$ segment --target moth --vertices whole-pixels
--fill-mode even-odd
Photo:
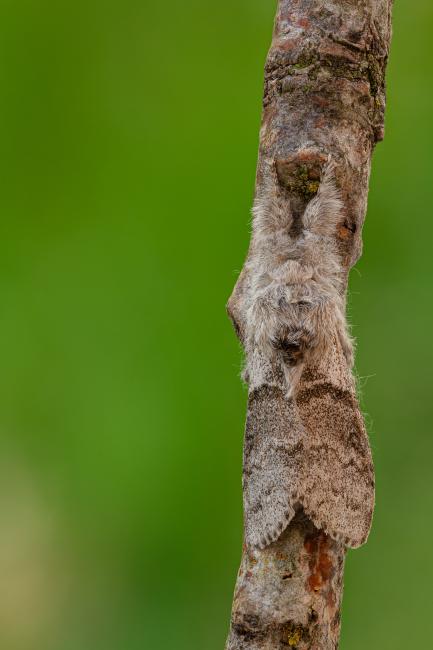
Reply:
[[[248,408],[245,433],[243,485],[245,540],[248,546],[263,548],[277,539],[301,507],[316,526],[348,547],[358,547],[366,541],[370,529],[374,504],[374,472],[368,438],[358,404],[352,371],[353,345],[346,322],[345,281],[336,235],[338,226],[344,219],[344,206],[336,185],[333,163],[329,159],[323,169],[318,191],[305,208],[299,227],[295,228],[289,200],[282,190],[274,173],[270,173],[254,203],[252,240],[245,268],[241,306],[246,362],[244,376],[249,386]]]

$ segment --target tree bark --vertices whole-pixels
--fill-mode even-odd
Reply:
[[[267,180],[270,160],[273,164],[281,187],[285,188],[295,218],[300,220],[307,204],[317,191],[320,170],[330,155],[334,163],[336,182],[345,206],[345,217],[335,233],[341,255],[341,270],[346,286],[349,271],[360,256],[362,247],[361,233],[366,210],[371,157],[375,143],[383,139],[385,102],[385,72],[391,35],[391,0],[279,0],[272,43],[266,63],[262,122],[255,193],[260,192]],[[321,650],[338,648],[345,551],[344,543],[332,539],[316,527],[300,508],[297,515],[277,541],[262,550],[248,548],[245,544],[235,591],[227,650],[292,648]],[[249,279],[244,265],[227,308],[242,343],[245,335],[245,314],[242,308],[242,297]],[[346,376],[347,372],[342,355],[332,355],[322,361],[322,373],[332,385],[337,386],[336,376]],[[318,393],[319,375],[307,368],[300,379],[302,395]],[[315,407],[318,421],[326,405],[318,399]],[[303,405],[299,402],[298,407],[302,418]]]

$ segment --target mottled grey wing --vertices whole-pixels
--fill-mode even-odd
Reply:
[[[305,465],[301,501],[305,511],[316,526],[349,547],[358,547],[366,541],[370,530],[374,506],[374,471],[369,443],[363,420],[355,397],[351,391],[339,388],[323,379],[315,380],[311,376],[311,381],[305,381],[303,390],[297,395],[297,405],[300,416],[307,432],[308,442],[305,455]]]
[[[307,440],[302,493],[304,509],[317,527],[323,529],[332,537],[351,547],[358,547],[366,541],[370,530],[374,506],[374,471],[369,442],[363,419],[359,409],[353,377],[344,355],[339,337],[335,334],[330,336],[329,345],[325,353],[315,366],[306,370],[303,374],[300,389],[296,398],[298,412],[307,433]]]
[[[316,365],[305,370],[295,399],[287,399],[283,384],[275,371],[267,370],[261,377],[262,384],[250,389],[244,445],[244,472],[243,479],[245,536],[246,544],[262,548],[278,538],[294,516],[296,504],[300,503],[317,528],[324,530],[332,537],[351,547],[358,547],[366,541],[371,525],[374,503],[374,472],[369,442],[356,397],[354,382],[338,337],[334,335],[329,342],[329,348]]]
[[[275,386],[263,385],[252,390],[249,396],[244,445],[244,464],[243,483],[245,540],[247,545],[262,548],[276,540],[294,516],[305,457],[305,433],[297,415],[293,400],[288,400],[282,390]]]

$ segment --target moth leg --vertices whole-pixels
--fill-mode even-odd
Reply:
[[[273,340],[273,346],[282,363],[287,383],[287,398],[293,396],[300,379],[306,363],[313,362],[321,357],[332,343],[330,339],[336,330],[344,353],[349,362],[352,358],[352,348],[344,317],[342,313],[330,298],[312,298],[308,300],[301,300],[296,304],[292,304],[291,318],[286,321],[286,325],[278,330],[278,334]]]

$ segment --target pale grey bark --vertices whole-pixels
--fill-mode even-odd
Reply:
[[[366,210],[371,157],[375,143],[383,138],[385,99],[384,77],[391,35],[391,0],[279,0],[271,49],[266,62],[264,100],[256,189],[257,194],[268,180],[271,160],[281,186],[286,191],[294,216],[300,219],[306,205],[316,192],[321,169],[330,155],[334,161],[336,181],[344,203],[345,217],[334,234],[341,254],[341,273],[346,285],[349,270],[360,256],[362,247],[361,232]],[[242,560],[235,591],[227,650],[269,650],[288,647],[303,649],[328,650],[338,647],[345,547],[316,528],[300,508],[296,517],[278,540],[263,550],[244,547]],[[338,395],[342,376],[348,376],[343,354],[322,359],[320,374],[316,368],[306,368],[300,380],[301,399],[297,404],[300,416],[312,426],[325,414],[330,391]],[[249,283],[245,266],[229,301],[228,310],[241,341],[245,333],[245,313],[242,308],[244,291]],[[273,393],[274,406],[286,396]],[[313,398],[315,418],[311,416]],[[359,408],[353,399],[354,412]]]

